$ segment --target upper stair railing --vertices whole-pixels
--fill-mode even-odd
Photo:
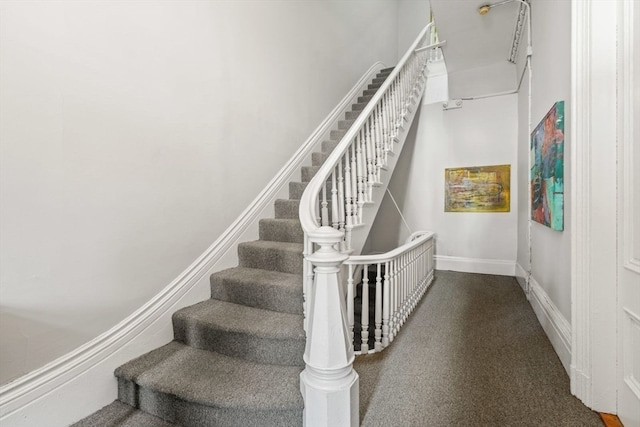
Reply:
[[[303,289],[305,300],[305,328],[307,336],[304,358],[306,366],[301,375],[301,390],[305,403],[304,423],[308,426],[355,426],[359,424],[358,375],[353,369],[354,352],[352,333],[349,329],[345,290],[340,280],[341,272],[348,268],[343,266],[353,252],[358,253],[364,240],[359,237],[357,246],[353,244],[355,232],[361,227],[365,232],[365,209],[374,202],[374,188],[387,185],[382,179],[389,163],[389,158],[395,154],[397,144],[406,137],[405,124],[411,119],[424,90],[430,48],[421,46],[429,41],[431,22],[423,30],[307,186],[301,198],[299,214],[304,236],[304,254]]]

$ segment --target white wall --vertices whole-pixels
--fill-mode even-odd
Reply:
[[[565,100],[564,189],[564,231],[555,231],[534,221],[531,225],[531,242],[529,246],[529,191],[529,166],[530,132],[528,120],[528,76],[525,77],[518,104],[519,141],[518,160],[519,168],[518,182],[519,194],[518,205],[519,209],[518,230],[518,263],[525,272],[529,267],[529,248],[531,244],[531,271],[533,280],[539,284],[565,319],[571,320],[571,269],[570,265],[571,245],[570,197],[572,157],[570,150],[571,92],[571,2],[557,2],[535,1],[532,5],[532,33],[533,45],[532,68],[532,127],[536,127],[556,101]]]
[[[515,267],[517,215],[516,211],[517,189],[516,182],[517,94],[499,97],[464,102],[462,109],[443,111],[441,103],[424,104],[412,127],[389,187],[412,230],[431,230],[437,233],[437,268],[504,274],[512,274]],[[449,167],[495,165],[508,164],[512,166],[511,211],[507,213],[444,213],[444,169]],[[405,239],[408,233],[391,201],[387,196],[374,225],[376,231],[371,233],[368,251],[373,252],[387,251]]]
[[[532,30],[531,89],[529,85],[529,73],[525,72],[518,104],[518,163],[519,167],[518,182],[519,196],[517,272],[520,281],[527,289],[532,306],[566,370],[570,370],[571,356],[571,200],[571,170],[572,166],[571,139],[571,42],[571,2],[556,2],[534,1],[532,5]],[[565,100],[564,189],[564,231],[557,231],[529,219],[530,215],[529,187],[530,183],[530,131],[544,118],[555,102]],[[519,70],[525,66],[525,55],[520,51]],[[531,120],[529,124],[529,94],[531,94]]]
[[[5,383],[47,363],[95,337],[137,309],[170,282],[224,231],[369,66],[379,60],[393,65],[397,56],[397,6],[394,1],[228,1],[108,2],[70,1],[3,1],[0,5],[0,237],[0,361],[0,383]]]
[[[419,32],[429,23],[430,17],[430,5],[429,0],[398,0],[398,60],[402,57],[408,48],[416,38]]]

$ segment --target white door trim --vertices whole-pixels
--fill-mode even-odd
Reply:
[[[593,410],[616,413],[616,306],[617,279],[616,234],[616,8],[611,2],[599,0],[590,1],[572,0],[572,55],[571,148],[573,163],[571,167],[571,212],[572,326],[571,391]]]

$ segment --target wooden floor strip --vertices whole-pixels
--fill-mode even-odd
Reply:
[[[612,414],[603,413],[599,413],[600,416],[605,426],[606,427],[624,427],[623,425],[617,416]]]

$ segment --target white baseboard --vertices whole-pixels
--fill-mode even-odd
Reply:
[[[587,406],[593,409],[591,386],[591,378],[584,372],[580,370],[572,363],[570,376],[571,380],[571,393],[582,401]],[[613,413],[609,408],[608,413]],[[602,411],[606,411],[603,408]]]
[[[529,299],[529,294],[528,296],[529,291],[527,288],[526,277],[527,279],[527,271],[518,263],[516,263],[515,268],[515,276],[518,283],[521,287]]]
[[[558,309],[545,291],[532,276],[529,281],[530,293],[530,302],[537,317],[546,334],[550,340],[564,367],[568,374],[570,374],[571,354],[571,325]]]
[[[446,270],[473,273],[501,275],[508,276],[515,276],[516,261],[504,260],[457,257],[438,255],[434,255],[436,270]]]
[[[114,327],[81,347],[18,379],[0,387],[0,425],[4,427],[61,426],[72,424],[110,403],[116,398],[117,386],[113,372],[118,366],[155,348],[170,342],[173,338],[171,316],[176,310],[209,298],[209,276],[214,272],[237,264],[236,246],[238,242],[256,239],[258,234],[257,220],[273,214],[273,202],[278,198],[286,198],[288,184],[299,171],[301,165],[310,159],[312,151],[327,137],[337,121],[342,117],[376,73],[386,65],[376,62],[362,77],[345,97],[236,221],[191,265],[157,295],[137,311]]]

